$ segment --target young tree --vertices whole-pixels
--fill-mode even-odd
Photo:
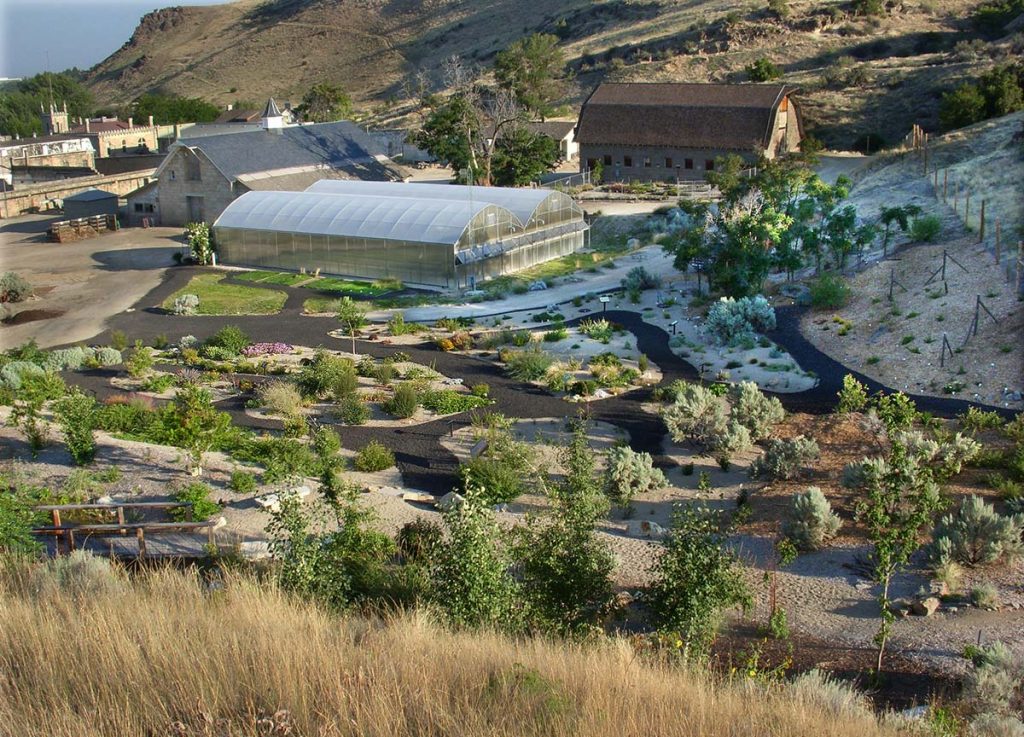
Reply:
[[[879,222],[884,226],[882,241],[883,249],[883,255],[887,255],[887,250],[890,243],[892,225],[897,225],[902,233],[906,233],[910,229],[911,219],[921,213],[921,208],[917,205],[910,204],[901,206],[882,207],[880,214]]]
[[[189,451],[192,464],[191,470],[194,475],[201,475],[203,455],[223,439],[231,426],[230,414],[218,411],[214,406],[209,391],[196,385],[187,385],[179,389],[174,400],[175,419],[177,424],[173,431],[175,444]]]
[[[942,505],[940,490],[931,473],[897,439],[893,439],[889,455],[884,463],[864,466],[865,471],[862,478],[864,498],[857,506],[857,518],[865,527],[872,546],[872,570],[875,581],[882,587],[878,599],[882,621],[874,640],[878,648],[876,671],[881,672],[885,650],[895,617],[890,607],[889,591],[893,576],[908,562],[911,556],[919,547],[919,535]]]
[[[355,345],[355,332],[363,327],[366,323],[366,307],[360,303],[355,301],[351,298],[346,296],[341,299],[339,305],[336,317],[349,334],[351,339],[351,351],[354,356],[356,352]]]
[[[498,186],[522,186],[541,179],[542,175],[554,168],[558,158],[558,146],[552,139],[544,135],[532,133],[524,127],[516,127],[500,140],[495,151],[493,166],[494,184]]]
[[[549,513],[530,517],[526,525],[516,529],[514,552],[519,566],[522,590],[527,601],[529,617],[541,628],[567,635],[581,635],[594,627],[612,600],[611,574],[614,568],[614,560],[608,548],[595,534],[596,522],[608,509],[602,496],[584,421],[578,420],[574,423],[572,440],[562,451],[562,462],[567,471],[565,480],[549,491],[551,506]]]
[[[94,432],[97,422],[97,401],[92,397],[82,392],[78,387],[74,388],[54,405],[55,415],[61,427],[70,454],[77,465],[86,465],[94,459],[96,447]]]
[[[963,83],[953,90],[942,95],[939,113],[939,120],[943,130],[950,130],[967,126],[986,119],[987,101],[977,85],[970,83]]]
[[[329,122],[350,118],[352,114],[352,106],[350,97],[337,85],[327,82],[323,82],[315,85],[306,92],[296,110],[304,120],[318,123]]]
[[[665,543],[665,549],[655,566],[655,579],[649,589],[650,601],[658,632],[681,639],[684,657],[698,659],[706,656],[715,637],[722,611],[727,607],[739,605],[745,608],[751,604],[751,597],[738,568],[736,555],[726,546],[731,527],[722,515],[703,507],[677,505],[674,509],[672,526]]]
[[[47,441],[48,432],[41,415],[43,407],[47,401],[60,398],[65,393],[65,383],[57,373],[41,372],[23,373],[20,378],[21,383],[15,394],[13,405],[10,415],[9,423],[21,430],[29,444],[32,457],[36,457]]]
[[[495,77],[500,85],[513,93],[520,104],[542,119],[550,114],[553,100],[557,99],[564,90],[565,59],[562,51],[558,46],[558,36],[535,33],[519,39],[497,54],[495,61]]]
[[[453,625],[468,627],[494,626],[507,629],[516,629],[518,616],[516,608],[517,588],[508,571],[510,562],[501,532],[480,490],[469,486],[465,491],[463,503],[451,507],[444,515],[444,525],[448,534],[432,553],[430,599]]]

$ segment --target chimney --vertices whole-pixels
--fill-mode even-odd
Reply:
[[[128,128],[130,129],[134,128],[133,122],[133,118],[129,116],[128,121]]]
[[[154,124],[154,119],[152,115],[148,116],[148,126],[153,128]]]

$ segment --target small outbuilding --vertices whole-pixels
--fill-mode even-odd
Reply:
[[[127,206],[125,220],[125,224],[131,227],[151,227],[160,225],[159,212],[158,183],[155,179],[127,194],[126,199]]]
[[[101,215],[117,215],[119,206],[119,196],[113,193],[93,188],[64,198],[63,205],[65,219],[70,220]]]

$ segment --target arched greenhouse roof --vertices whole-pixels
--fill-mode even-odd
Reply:
[[[227,228],[369,238],[455,245],[477,214],[489,208],[502,209],[487,201],[441,201],[433,199],[376,195],[365,192],[340,194],[318,191],[295,192],[273,191],[251,191],[233,201],[214,223],[214,228]],[[512,214],[510,220],[519,221]]]
[[[462,185],[330,179],[322,179],[309,186],[305,191],[352,195],[370,194],[374,195],[436,200],[448,202],[486,202],[505,209],[513,213],[524,227],[529,225],[535,214],[547,200],[559,201],[562,205],[579,210],[571,197],[555,190],[540,188],[517,188],[472,186]],[[563,198],[569,202],[560,202]]]

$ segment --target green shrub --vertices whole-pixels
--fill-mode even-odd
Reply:
[[[232,453],[237,460],[264,466],[263,482],[267,484],[274,484],[280,482],[288,482],[302,477],[315,476],[319,470],[319,461],[310,448],[301,442],[291,438],[268,437],[251,439],[245,442]]]
[[[780,68],[765,57],[761,57],[748,66],[746,70],[749,77],[752,82],[767,82],[781,77],[783,73]]]
[[[832,510],[831,506],[819,487],[809,487],[806,491],[794,494],[787,518],[784,522],[782,529],[784,536],[792,542],[798,549],[806,551],[820,549],[836,535],[841,525],[841,520]]]
[[[299,373],[297,383],[301,391],[305,396],[321,398],[331,395],[337,400],[355,390],[358,385],[358,380],[355,366],[350,359],[334,355],[323,349],[318,349],[311,360]]]
[[[657,289],[661,287],[662,281],[660,277],[647,271],[645,267],[641,266],[637,266],[629,270],[626,275],[621,281],[622,288],[628,292],[638,292],[653,289]]]
[[[507,351],[504,360],[507,372],[511,377],[520,381],[535,381],[541,379],[555,360],[552,355],[537,348],[520,351]]]
[[[386,401],[383,406],[384,410],[393,416],[400,419],[405,419],[413,416],[419,406],[420,401],[419,394],[411,384],[407,383],[403,383],[396,387],[391,398]]]
[[[392,451],[378,441],[372,440],[357,453],[354,464],[357,470],[363,472],[378,472],[393,467],[395,463],[395,457]]]
[[[901,392],[890,394],[879,394],[875,397],[874,402],[878,415],[890,434],[907,429],[912,425],[918,415],[915,403],[907,396]]]
[[[713,304],[707,315],[706,326],[724,345],[735,345],[747,338],[752,339],[755,332],[763,332],[774,329],[776,325],[775,311],[763,296],[759,295],[753,297],[743,297],[738,300],[725,296]]]
[[[425,408],[435,413],[444,415],[465,412],[491,403],[486,398],[486,391],[482,397],[475,394],[466,394],[450,389],[426,391],[422,399],[422,403]]]
[[[934,214],[920,217],[914,219],[911,224],[911,237],[914,242],[933,242],[938,238],[942,231],[942,223],[940,218]]]
[[[247,334],[238,327],[233,325],[227,325],[212,336],[205,342],[205,346],[218,347],[227,351],[231,357],[241,354],[242,350],[248,346],[251,342]]]
[[[257,398],[264,407],[273,414],[288,417],[301,416],[303,411],[303,403],[301,394],[294,384],[283,380],[273,380],[260,385],[257,390]]]
[[[610,450],[607,455],[607,463],[604,480],[605,493],[612,502],[624,508],[630,507],[632,499],[638,494],[642,494],[652,490],[664,487],[667,483],[667,479],[661,471],[653,466],[653,457],[647,452],[637,452],[626,446],[619,446]]]
[[[94,398],[81,392],[82,391],[76,387],[54,404],[54,413],[61,427],[69,453],[77,465],[86,465],[94,459],[96,447],[94,433],[98,420],[98,406]]]
[[[477,397],[483,398],[487,398],[489,395],[489,385],[485,383],[479,383],[471,386],[471,394]]]
[[[136,340],[133,349],[129,354],[125,362],[125,367],[131,377],[136,378],[140,378],[146,375],[152,368],[154,361],[149,349],[143,345],[142,340]]]
[[[992,430],[1000,428],[1006,423],[999,413],[994,411],[983,411],[971,405],[965,412],[960,414],[957,418],[961,427],[965,430],[972,432],[977,432],[983,430]]]
[[[599,342],[607,344],[613,335],[614,329],[611,323],[604,319],[596,319],[594,320],[585,320],[580,323],[578,328],[581,333]]]
[[[370,417],[370,410],[362,399],[359,394],[353,392],[342,397],[337,403],[334,413],[339,420],[347,425],[361,425],[366,423]]]
[[[18,274],[9,270],[0,277],[0,303],[14,303],[23,301],[31,295],[33,290],[30,283]]]
[[[229,483],[229,488],[238,493],[247,494],[254,492],[257,487],[255,476],[247,471],[237,470],[232,472]]]
[[[202,482],[193,482],[178,491],[174,498],[176,502],[191,503],[191,516],[194,521],[204,521],[217,514],[221,511],[221,507],[210,499],[211,488]],[[169,511],[172,518],[179,521],[185,521],[188,515],[188,508],[174,508]]]
[[[867,388],[852,375],[846,374],[843,379],[843,387],[838,394],[838,401],[836,409],[837,413],[844,413],[859,412],[865,409],[868,404]]]
[[[809,287],[811,306],[820,309],[837,309],[843,307],[849,302],[852,292],[845,279],[838,275],[825,273],[810,283]]]
[[[819,449],[815,440],[800,435],[790,439],[774,439],[770,441],[764,454],[756,459],[751,465],[750,473],[753,478],[776,480],[781,479],[792,479],[798,477],[806,464],[819,457]]]
[[[1024,553],[1024,543],[1021,538],[1024,533],[1024,519],[1017,516],[1002,516],[981,498],[973,495],[963,499],[959,508],[954,512],[943,516],[934,529],[931,556],[936,563],[943,563],[951,560],[965,565],[974,566],[994,563],[1005,559],[1012,560]]]
[[[705,386],[683,382],[672,390],[676,397],[674,403],[663,411],[662,416],[674,441],[679,442],[691,442],[720,458],[727,459],[734,453],[750,448],[751,442],[749,430],[736,420],[729,418],[727,401]]]
[[[785,412],[779,399],[766,397],[755,382],[745,381],[733,386],[731,393],[732,410],[730,417],[748,429],[751,439],[755,441],[765,438],[773,427],[785,419]]]
[[[404,561],[417,563],[427,561],[442,541],[443,533],[441,526],[432,520],[420,518],[406,523],[399,529],[396,539],[397,547]]]
[[[993,584],[986,582],[982,582],[973,587],[970,591],[969,596],[971,603],[977,608],[989,610],[998,610],[1001,605],[1001,599],[998,588]]]
[[[546,342],[557,342],[568,338],[568,330],[563,326],[561,326],[549,331],[545,332],[542,339]]]

